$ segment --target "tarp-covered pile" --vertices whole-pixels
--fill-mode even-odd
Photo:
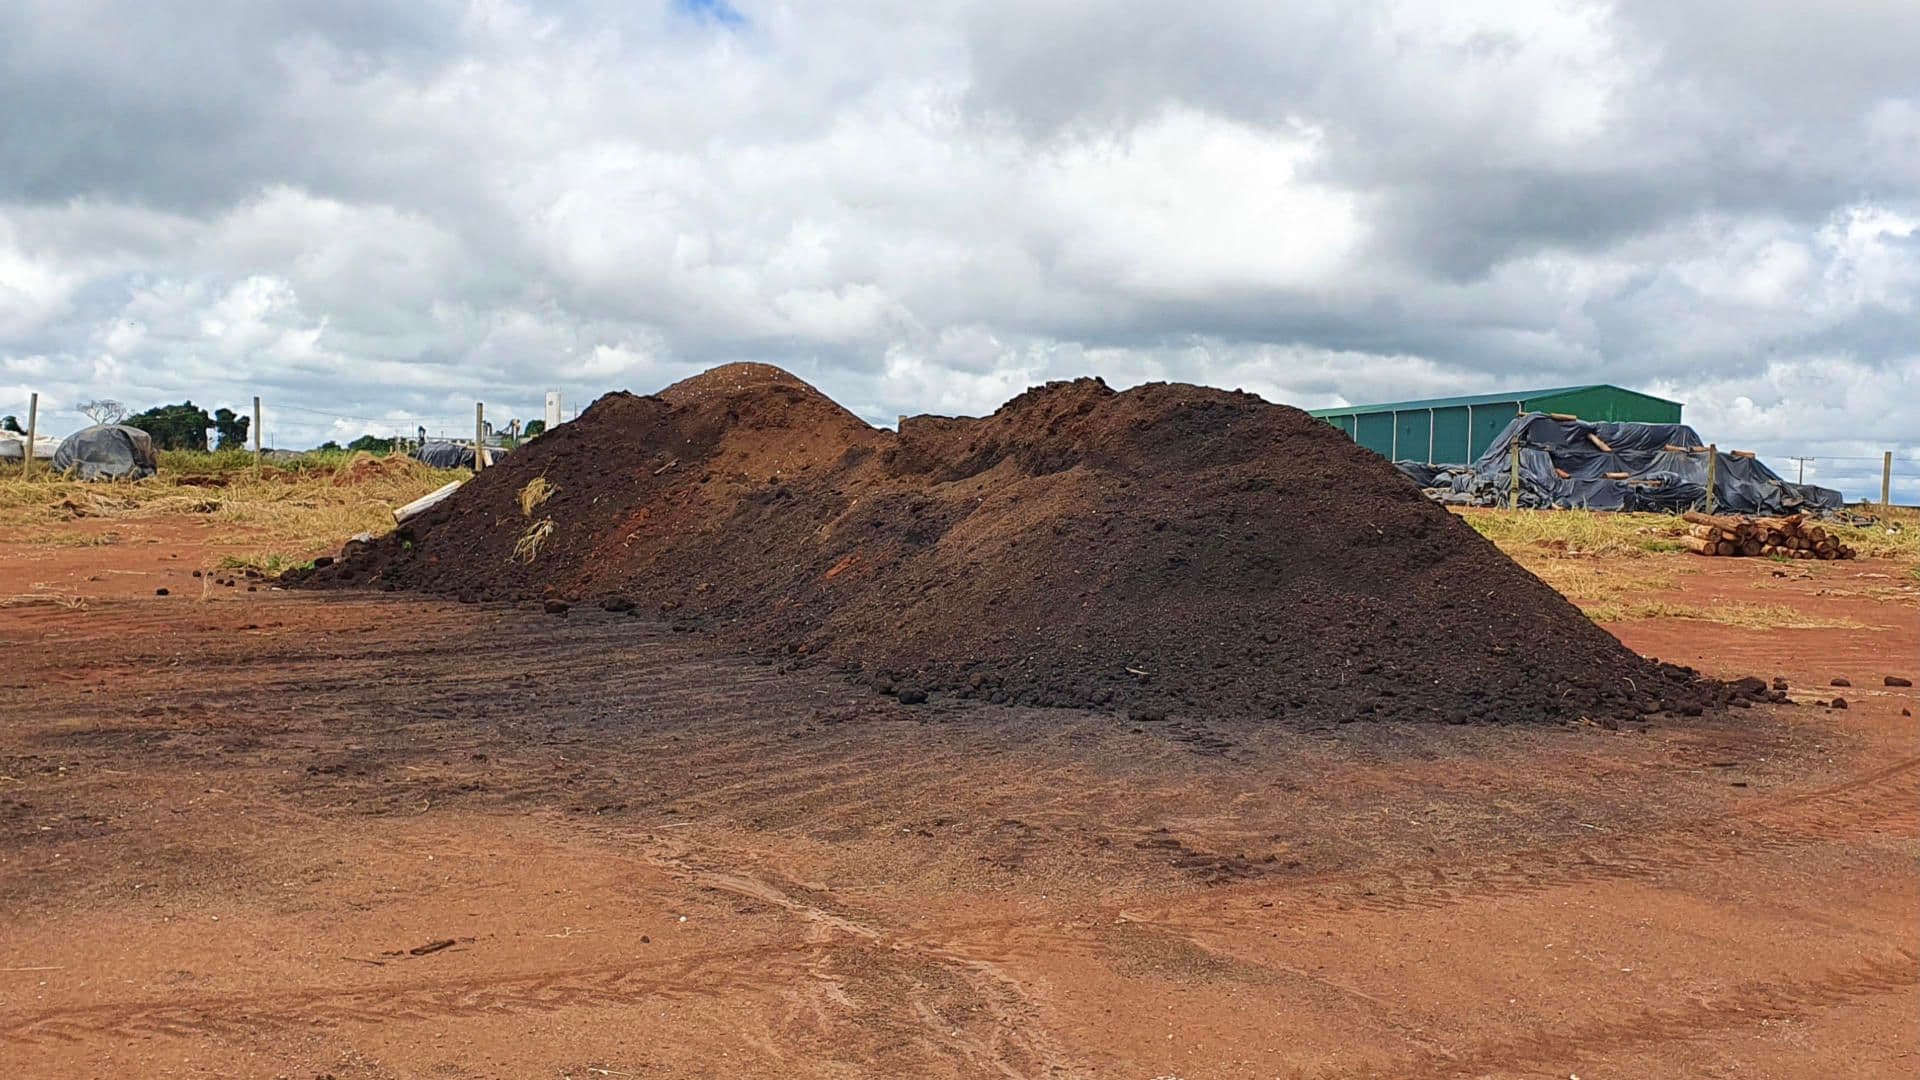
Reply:
[[[1515,418],[1476,463],[1463,466],[1400,462],[1395,464],[1438,501],[1454,505],[1505,506],[1509,501],[1513,443],[1519,444],[1519,505],[1523,507],[1634,511],[1676,512],[1705,507],[1710,472],[1714,489],[1712,508],[1730,513],[1777,515],[1838,509],[1844,504],[1840,491],[1786,481],[1749,452],[1712,452],[1689,426],[1678,424],[1589,422],[1530,412]]]
[[[445,469],[474,468],[474,448],[471,442],[431,441],[423,444],[411,453],[414,458],[434,468]],[[491,465],[506,452],[501,449],[487,446],[484,464]]]
[[[153,476],[157,470],[157,458],[151,438],[146,431],[126,425],[96,425],[80,430],[63,440],[53,455],[50,468],[56,473],[71,473],[79,479],[87,481],[127,479],[135,480]]]

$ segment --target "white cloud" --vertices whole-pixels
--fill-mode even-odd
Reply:
[[[0,372],[62,409],[85,397],[237,403],[259,392],[288,442],[349,435],[354,425],[469,422],[477,398],[495,415],[536,416],[545,389],[582,404],[609,388],[651,389],[713,362],[752,358],[787,364],[868,416],[984,410],[1037,380],[1100,373],[1119,386],[1154,378],[1205,380],[1310,405],[1595,379],[1671,390],[1729,438],[1834,447],[1913,438],[1911,317],[1920,287],[1920,96],[1908,56],[1920,14],[1859,2],[1823,6],[1553,2],[1116,5],[1086,0],[742,3],[743,25],[690,18],[669,3],[549,5],[486,0],[442,5],[231,4],[187,24],[140,5],[10,4],[0,17]]]

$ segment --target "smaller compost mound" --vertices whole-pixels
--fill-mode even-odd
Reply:
[[[829,662],[909,701],[930,690],[1024,704],[1125,709],[1142,719],[1166,716],[1450,721],[1619,720],[1661,710],[1695,712],[1755,685],[1732,688],[1638,657],[1370,453],[1306,414],[1239,393],[1163,383],[1118,392],[1091,378],[1032,389],[985,418],[909,417],[897,434],[874,429],[790,374],[760,365],[727,365],[648,397],[611,393],[576,420],[538,438],[390,537],[313,575],[313,583],[425,589],[473,599],[621,599],[799,663]]]

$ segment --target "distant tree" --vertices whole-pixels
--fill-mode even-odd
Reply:
[[[529,439],[545,432],[546,426],[544,419],[534,419],[527,422],[522,429],[522,437]]]
[[[76,409],[96,424],[103,425],[118,424],[128,416],[128,408],[119,401],[111,399],[96,399],[80,403]]]
[[[316,450],[323,451],[339,451],[343,449],[338,442],[330,439],[316,447]]]
[[[21,426],[16,416],[12,415],[7,415],[0,419],[0,430],[24,435],[26,432]]]
[[[213,425],[213,420],[204,409],[194,406],[190,400],[177,405],[160,406],[126,418],[125,423],[148,433],[157,449],[206,451],[207,447],[207,429]]]
[[[245,449],[252,418],[238,415],[228,408],[223,407],[214,412],[214,425],[218,439],[217,448],[222,449]]]
[[[393,452],[395,440],[391,438],[383,438],[368,434],[355,439],[347,445],[346,449],[353,451],[363,451],[374,454],[387,454]]]

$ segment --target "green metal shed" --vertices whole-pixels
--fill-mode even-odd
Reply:
[[[1449,397],[1310,410],[1310,414],[1328,421],[1368,448],[1392,460],[1423,460],[1432,464],[1463,464],[1476,461],[1515,415],[1531,412],[1570,414],[1591,421],[1680,423],[1683,404],[1605,383],[1539,390]]]

